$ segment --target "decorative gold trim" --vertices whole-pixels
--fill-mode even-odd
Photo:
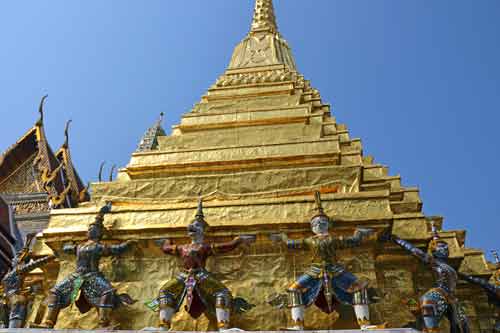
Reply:
[[[71,189],[71,184],[67,184],[69,185],[59,194],[54,196],[50,196],[50,201],[51,199],[52,203],[54,206],[55,207],[59,206],[66,198],[67,195]]]
[[[59,165],[51,172],[46,168],[43,169],[41,174],[41,178],[44,184],[44,186],[47,186],[51,184],[52,182],[57,176],[59,172],[63,166],[63,163],[59,163]]]

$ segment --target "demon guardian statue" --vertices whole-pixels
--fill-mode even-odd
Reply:
[[[47,300],[48,312],[43,325],[45,327],[52,328],[56,324],[59,311],[75,302],[80,312],[85,313],[93,306],[98,309],[99,317],[99,327],[108,328],[111,323],[111,311],[122,304],[131,304],[135,302],[126,294],[118,295],[99,269],[99,264],[101,257],[112,256],[117,256],[123,253],[136,243],[135,241],[128,241],[115,245],[109,245],[101,242],[105,229],[103,223],[104,215],[111,211],[111,204],[109,203],[101,208],[93,223],[88,226],[88,240],[80,245],[67,244],[62,247],[64,253],[76,255],[76,270],[58,283],[51,289]]]
[[[27,274],[37,268],[41,267],[56,257],[52,256],[46,256],[36,260],[32,260],[32,254],[30,248],[34,234],[30,234],[27,238],[24,248],[16,254],[12,262],[12,267],[2,279],[2,284],[4,291],[6,302],[9,309],[8,323],[8,328],[20,328],[24,327],[25,320],[27,315],[29,294],[31,290],[31,287],[25,285],[25,278]]]
[[[255,241],[255,236],[248,235],[236,237],[233,241],[226,243],[208,243],[205,239],[205,233],[208,229],[208,225],[204,218],[201,199],[199,199],[197,212],[194,219],[187,227],[188,234],[191,239],[191,243],[183,245],[173,245],[167,240],[162,244],[162,249],[165,254],[176,256],[182,260],[182,270],[177,277],[166,282],[160,289],[157,300],[159,307],[160,327],[164,330],[170,330],[172,317],[179,309],[184,300],[186,301],[185,310],[195,319],[203,313],[207,313],[209,316],[216,317],[219,330],[224,330],[230,328],[230,315],[232,311],[244,312],[253,307],[241,298],[233,298],[230,291],[211,273],[206,270],[205,265],[208,257],[218,253],[223,253],[231,251],[243,244]]]
[[[362,240],[375,233],[370,229],[358,228],[352,237],[335,237],[329,234],[330,218],[324,213],[321,203],[319,191],[315,195],[318,212],[310,221],[312,231],[314,236],[298,240],[291,240],[284,234],[274,234],[270,236],[273,241],[285,243],[290,250],[302,249],[311,251],[311,265],[308,271],[291,284],[287,290],[288,299],[286,303],[290,309],[294,326],[288,329],[295,330],[304,330],[304,316],[305,308],[315,303],[324,313],[333,313],[335,303],[341,303],[353,306],[358,323],[362,329],[375,328],[370,322],[368,303],[367,282],[360,280],[344,268],[336,259],[336,252],[340,249],[351,248],[361,246]]]
[[[448,317],[450,324],[450,331],[453,333],[469,333],[469,328],[468,321],[455,296],[458,277],[457,273],[454,268],[448,264],[449,252],[448,246],[446,242],[440,239],[436,227],[432,223],[432,230],[433,238],[429,246],[431,254],[428,254],[408,242],[393,235],[390,237],[392,241],[418,259],[432,271],[434,278],[434,286],[420,297],[420,306],[423,323],[423,332],[439,332],[439,323],[444,316]]]
[[[496,321],[494,328],[494,332],[500,332],[500,259],[496,251],[492,251],[494,257],[496,262],[497,268],[493,276],[493,284],[484,279],[461,273],[458,273],[460,278],[468,282],[476,285],[482,288],[487,294],[489,303],[493,305],[497,308]]]

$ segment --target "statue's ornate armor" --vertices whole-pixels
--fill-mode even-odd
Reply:
[[[500,332],[500,281],[496,280],[494,285],[490,283],[486,280],[481,278],[475,277],[465,274],[459,273],[460,278],[471,283],[479,286],[484,289],[488,297],[489,303],[493,305],[497,308],[496,321],[494,328],[494,332]],[[494,277],[497,278],[499,274],[497,272]]]
[[[129,247],[129,243],[126,242],[118,245],[107,245],[94,241],[89,241],[80,245],[64,245],[63,252],[70,254],[76,254],[77,257],[76,270],[57,284],[50,290],[53,297],[49,297],[48,302],[49,307],[63,308],[69,306],[76,298],[81,290],[80,298],[75,302],[82,313],[86,312],[90,309],[90,305],[100,308],[115,308],[124,302],[129,304],[133,301],[127,294],[117,295],[110,283],[99,270],[99,264],[101,257],[119,255],[125,252]]]
[[[365,236],[363,232],[357,232],[353,237],[338,237],[318,235],[308,238],[300,240],[287,240],[287,247],[290,249],[303,249],[312,251],[312,260],[310,268],[291,285],[287,290],[289,295],[288,306],[292,307],[300,305],[309,306],[314,303],[323,311],[327,313],[333,312],[336,304],[341,303],[352,305],[364,303],[365,305],[367,301],[366,288],[367,282],[360,280],[337,262],[336,253],[338,249],[350,248],[360,246],[361,242]]]
[[[2,280],[2,284],[7,303],[10,309],[9,316],[9,322],[17,321],[20,324],[24,323],[27,314],[28,292],[25,287],[24,283],[26,275],[31,271],[44,265],[55,257],[52,256],[47,256],[24,264],[19,263],[4,276]]]
[[[468,322],[467,318],[455,295],[458,277],[457,273],[454,268],[442,260],[435,258],[414,246],[410,243],[397,237],[393,236],[393,241],[407,251],[417,258],[431,269],[434,279],[433,287],[420,297],[420,307],[425,327],[425,331],[430,332],[438,331],[441,319],[446,315],[449,319],[451,332],[456,333],[465,333],[469,331]]]
[[[194,318],[199,317],[202,313],[207,312],[212,315],[215,315],[215,307],[233,308],[236,312],[243,312],[248,305],[243,299],[239,298],[233,302],[231,293],[227,287],[206,270],[205,266],[207,258],[217,253],[222,253],[234,250],[240,244],[237,239],[230,242],[217,244],[204,243],[200,244],[195,243],[183,245],[166,245],[162,247],[164,253],[181,258],[183,270],[174,278],[166,282],[160,289],[157,300],[161,306],[168,306],[178,311],[184,300],[186,300],[185,310]]]

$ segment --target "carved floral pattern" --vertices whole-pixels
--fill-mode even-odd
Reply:
[[[221,87],[230,86],[245,85],[261,83],[266,83],[279,82],[290,81],[294,79],[295,75],[291,72],[283,70],[270,70],[268,71],[257,72],[251,73],[245,73],[225,75],[221,76],[216,82],[216,86]]]

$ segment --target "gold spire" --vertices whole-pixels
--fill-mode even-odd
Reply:
[[[254,14],[251,27],[251,32],[255,32],[268,31],[272,33],[276,33],[278,31],[276,22],[276,18],[274,12],[274,8],[272,0],[256,0],[255,5]]]
[[[236,47],[233,53],[228,69],[233,70],[253,68],[263,68],[267,66],[284,65],[287,71],[296,71],[295,64],[291,51],[287,43],[281,36],[278,31],[274,9],[272,0],[255,0],[255,8],[250,32]],[[224,78],[219,84],[224,85]]]

